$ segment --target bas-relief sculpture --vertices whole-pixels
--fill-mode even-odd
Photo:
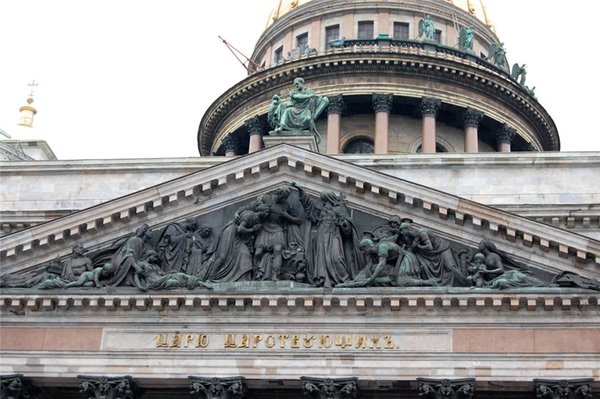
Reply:
[[[303,78],[299,77],[294,80],[294,87],[289,94],[290,98],[289,102],[284,102],[279,95],[274,95],[268,111],[268,121],[273,130],[269,132],[270,135],[277,136],[293,135],[296,136],[313,135],[319,144],[321,140],[321,136],[315,125],[315,121],[326,108],[330,100],[326,97],[317,96],[313,90],[305,86]]]
[[[51,261],[39,272],[4,277],[1,283],[4,288],[49,289],[101,289],[107,287],[133,287],[141,291],[215,289],[245,282],[294,281],[296,287],[354,288],[361,287],[462,287],[466,289],[496,289],[542,287],[576,287],[600,291],[600,282],[569,272],[561,273],[550,280],[537,276],[525,266],[516,262],[489,240],[483,238],[477,248],[469,248],[451,242],[425,227],[416,225],[410,218],[391,217],[387,222],[377,225],[377,219],[362,213],[357,220],[344,195],[327,189],[315,197],[308,195],[302,187],[292,183],[281,186],[230,212],[231,218],[224,226],[212,226],[199,222],[203,217],[208,220],[211,215],[201,215],[155,229],[145,224],[110,248],[87,255],[82,245],[75,245],[71,255]],[[358,226],[376,226],[361,233]]]

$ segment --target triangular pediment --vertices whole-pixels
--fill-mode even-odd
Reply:
[[[0,244],[3,280],[12,275],[33,274],[58,257],[69,257],[74,243],[81,243],[89,253],[109,252],[145,223],[157,232],[174,223],[180,223],[189,218],[195,218],[202,224],[209,225],[217,236],[232,219],[237,209],[282,186],[293,183],[300,187],[312,198],[318,198],[320,193],[330,189],[344,197],[348,207],[356,217],[355,225],[358,234],[376,229],[394,216],[411,219],[415,226],[423,227],[458,248],[475,251],[482,238],[490,241],[516,261],[547,277],[565,271],[596,280],[600,277],[600,242],[595,240],[468,200],[327,156],[283,144],[231,160],[205,170],[190,174],[28,229],[2,238]]]

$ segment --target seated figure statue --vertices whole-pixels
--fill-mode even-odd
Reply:
[[[279,95],[273,96],[272,102],[268,112],[268,119],[269,123],[274,130],[269,133],[272,135],[300,135],[313,134],[319,144],[321,136],[315,125],[315,121],[329,103],[328,97],[320,97],[316,95],[314,91],[305,86],[303,78],[299,77],[294,80],[294,87],[290,92],[290,102],[284,103]]]

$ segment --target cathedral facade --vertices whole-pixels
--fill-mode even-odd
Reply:
[[[434,398],[591,398],[597,395],[600,366],[600,194],[594,182],[600,169],[599,153],[561,153],[557,128],[527,83],[525,66],[509,63],[482,1],[467,0],[341,1],[335,0],[287,1],[278,1],[248,63],[248,77],[218,96],[202,117],[197,135],[200,158],[172,160],[120,160],[99,164],[91,161],[23,160],[2,163],[4,205],[0,213],[1,360],[2,397],[92,398],[297,398],[309,395],[321,398],[429,397]]]

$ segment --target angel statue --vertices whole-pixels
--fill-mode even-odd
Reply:
[[[470,27],[464,26],[459,29],[459,39],[458,43],[461,50],[468,52],[473,52],[474,30]]]
[[[490,61],[499,68],[505,70],[506,68],[504,63],[506,51],[503,43],[491,43],[490,48],[489,55],[485,58]]]
[[[424,18],[419,21],[419,33],[418,38],[423,36],[423,40],[428,41],[435,41],[435,28],[432,19],[430,15],[426,15]]]
[[[517,63],[515,63],[512,68],[511,75],[512,78],[516,81],[522,86],[525,87],[526,77],[527,72],[526,69],[526,64],[520,65]]]

